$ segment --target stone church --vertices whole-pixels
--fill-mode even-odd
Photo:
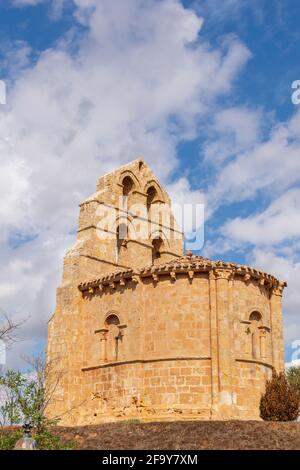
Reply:
[[[206,259],[191,252],[184,253],[183,236],[171,211],[171,202],[167,194],[144,161],[136,160],[98,179],[95,193],[80,204],[79,224],[76,244],[65,256],[62,282],[58,289],[56,310],[49,321],[47,355],[48,365],[60,375],[60,380],[55,380],[55,373],[49,374],[47,384],[52,396],[48,408],[48,417],[59,417],[62,425],[82,425],[136,418],[144,420],[205,419],[257,419],[259,415],[259,399],[273,368],[280,370],[284,368],[282,321],[282,294],[285,284],[271,275],[244,265]]]

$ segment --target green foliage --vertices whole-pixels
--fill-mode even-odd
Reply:
[[[297,367],[293,366],[289,368],[286,373],[287,374],[287,378],[290,384],[296,391],[299,397],[300,397],[300,367]]]
[[[0,376],[0,384],[3,388],[4,394],[4,402],[1,406],[0,409],[1,414],[3,423],[11,425],[20,423],[22,419],[22,412],[20,404],[20,394],[17,392],[24,386],[25,382],[24,378],[22,377],[21,373],[9,370],[8,370],[4,376]]]
[[[53,420],[49,421],[44,415],[45,407],[45,393],[44,384],[45,383],[33,376],[26,377],[19,372],[11,370],[8,370],[4,375],[0,376],[0,385],[4,388],[6,396],[4,403],[0,408],[2,419],[6,424],[19,424],[25,421],[30,421],[31,423],[38,432],[41,432],[51,424],[56,424]]]
[[[50,420],[45,416],[45,411],[60,380],[61,374],[53,364],[46,364],[44,356],[39,356],[27,361],[32,367],[33,372],[25,375],[17,371],[9,370],[0,376],[1,394],[3,398],[3,403],[0,407],[0,413],[2,417],[2,424],[22,424],[27,421],[33,426],[33,431],[32,436],[37,442],[39,450],[66,450],[75,448],[75,444],[70,442],[66,443],[57,435],[51,431],[51,426],[58,423],[58,419]],[[0,428],[0,450],[6,450],[13,449],[17,440],[24,435],[22,429],[12,430]],[[51,385],[46,388],[46,376]]]
[[[18,439],[22,437],[23,433],[21,429],[18,430],[9,432],[5,431],[6,432],[1,431],[0,434],[0,450],[13,450],[16,443]]]
[[[0,411],[3,423],[4,424],[12,425],[21,423],[21,418],[22,418],[19,407],[18,407],[17,403],[14,398],[13,396],[12,399],[7,399],[4,404],[0,407]]]
[[[66,442],[62,440],[59,436],[48,430],[44,430],[46,431],[38,432],[33,434],[33,438],[37,441],[37,445],[39,450],[71,450],[76,448],[76,443],[72,442]],[[23,435],[22,429],[19,429],[15,431],[0,431],[0,450],[13,450],[16,443]]]
[[[277,373],[273,370],[272,380],[267,381],[265,394],[261,397],[260,406],[260,414],[261,418],[267,421],[292,421],[296,420],[299,414],[300,399],[296,391],[290,384],[284,372]]]
[[[48,430],[44,430],[43,432],[37,433],[33,436],[36,440],[37,441],[38,449],[43,450],[71,450],[76,448],[76,443],[72,442],[65,442],[57,435],[56,435]]]

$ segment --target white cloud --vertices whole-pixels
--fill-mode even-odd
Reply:
[[[300,272],[300,217],[300,191],[299,187],[300,177],[300,113],[297,108],[292,117],[285,122],[274,124],[273,116],[265,114],[262,110],[254,111],[243,107],[218,113],[210,128],[209,138],[206,147],[206,162],[211,164],[217,173],[215,184],[212,184],[206,197],[213,211],[219,210],[220,215],[223,205],[227,206],[227,221],[217,229],[217,238],[205,245],[204,255],[214,256],[231,252],[243,251],[249,264],[271,273],[289,283],[284,295],[284,316],[286,344],[291,346],[292,341],[300,338],[300,328],[298,315],[300,302],[299,286]],[[232,202],[252,201],[247,208],[247,216],[233,216],[228,208]]]
[[[274,200],[266,210],[256,215],[243,218],[239,217],[231,220],[223,227],[223,234],[237,243],[242,243],[246,242],[257,246],[272,245],[282,242],[286,242],[300,237],[300,189],[292,189],[283,193],[278,199]]]
[[[218,168],[228,160],[233,158],[243,152],[248,151],[258,142],[260,134],[260,130],[262,123],[262,112],[244,107],[235,107],[222,110],[216,113],[212,124],[207,129],[206,141],[203,146],[204,157],[206,162]]]
[[[35,7],[44,4],[48,7],[48,14],[50,19],[54,20],[58,20],[62,17],[65,7],[72,6],[76,3],[76,0],[10,0],[11,7],[18,8]]]
[[[259,139],[253,144],[251,149],[243,150],[235,155],[225,166],[220,169],[216,183],[212,189],[212,194],[211,199],[215,205],[226,202],[242,201],[248,199],[254,198],[260,191],[264,191],[266,195],[274,197],[299,181],[300,167],[300,161],[299,157],[300,147],[299,127],[300,129],[300,112],[296,112],[294,116],[290,120],[285,123],[273,126],[269,138]],[[238,132],[241,124],[236,123],[235,132]],[[218,143],[219,148],[223,145],[221,137]],[[225,146],[229,145],[225,139]],[[268,120],[268,115],[263,117]]]
[[[2,288],[1,310],[22,317],[31,315],[25,329],[24,347],[46,336],[46,321],[54,308],[55,288],[58,284],[64,250],[73,243],[78,211],[77,204],[95,190],[96,177],[142,154],[165,184],[176,165],[176,146],[179,140],[195,133],[198,117],[207,112],[217,97],[230,91],[235,76],[249,57],[248,49],[236,39],[232,39],[219,49],[215,49],[197,39],[203,21],[193,11],[186,9],[176,0],[157,1],[125,0],[118,3],[104,0],[95,2],[76,0],[76,18],[86,22],[86,31],[74,36],[74,30],[63,37],[56,47],[43,52],[35,63],[20,70],[7,100],[8,104],[1,112],[0,139],[1,152],[0,201],[1,232],[0,243],[1,264],[6,266],[0,277],[0,292]],[[11,230],[37,237],[14,250],[6,244]],[[175,186],[188,198],[197,199],[202,194],[190,189],[184,176]],[[74,41],[79,47],[74,53]]]
[[[26,42],[22,40],[2,40],[0,44],[1,71],[3,77],[8,77],[9,81],[11,81],[17,76],[21,73],[21,71],[30,65],[32,50],[30,46]]]
[[[291,367],[300,367],[300,359],[295,360],[290,362],[285,363],[285,368],[287,369]]]

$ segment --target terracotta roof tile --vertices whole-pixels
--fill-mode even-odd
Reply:
[[[187,255],[177,258],[175,258],[167,262],[149,265],[140,269],[134,273],[133,269],[117,271],[105,276],[79,284],[79,290],[84,291],[96,287],[101,284],[108,284],[112,281],[118,281],[121,279],[130,279],[135,276],[148,277],[157,274],[169,273],[173,271],[179,271],[186,272],[195,270],[196,271],[209,271],[212,269],[231,269],[236,274],[244,275],[246,274],[256,278],[263,278],[271,285],[275,285],[279,283],[278,279],[271,275],[256,269],[247,266],[219,260],[211,260],[207,258],[189,253]]]

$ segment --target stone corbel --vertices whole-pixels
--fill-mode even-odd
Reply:
[[[249,283],[251,279],[251,275],[248,273],[246,273],[243,277],[244,282],[247,284]]]
[[[278,284],[274,286],[272,290],[272,294],[278,296],[282,297],[283,291],[287,284],[284,282],[279,282]]]
[[[232,270],[226,269],[218,269],[218,268],[214,270],[216,280],[220,279],[224,279],[228,280],[228,281],[232,279],[234,274],[233,274]]]
[[[188,274],[189,280],[192,281],[194,277],[194,271],[190,270],[189,269]]]
[[[157,274],[155,273],[153,273],[152,276],[154,282],[157,283],[159,280],[159,278]]]
[[[175,271],[171,271],[170,274],[171,279],[174,283],[176,280],[176,272]]]
[[[139,280],[138,276],[134,275],[131,279],[133,283],[138,284]]]

